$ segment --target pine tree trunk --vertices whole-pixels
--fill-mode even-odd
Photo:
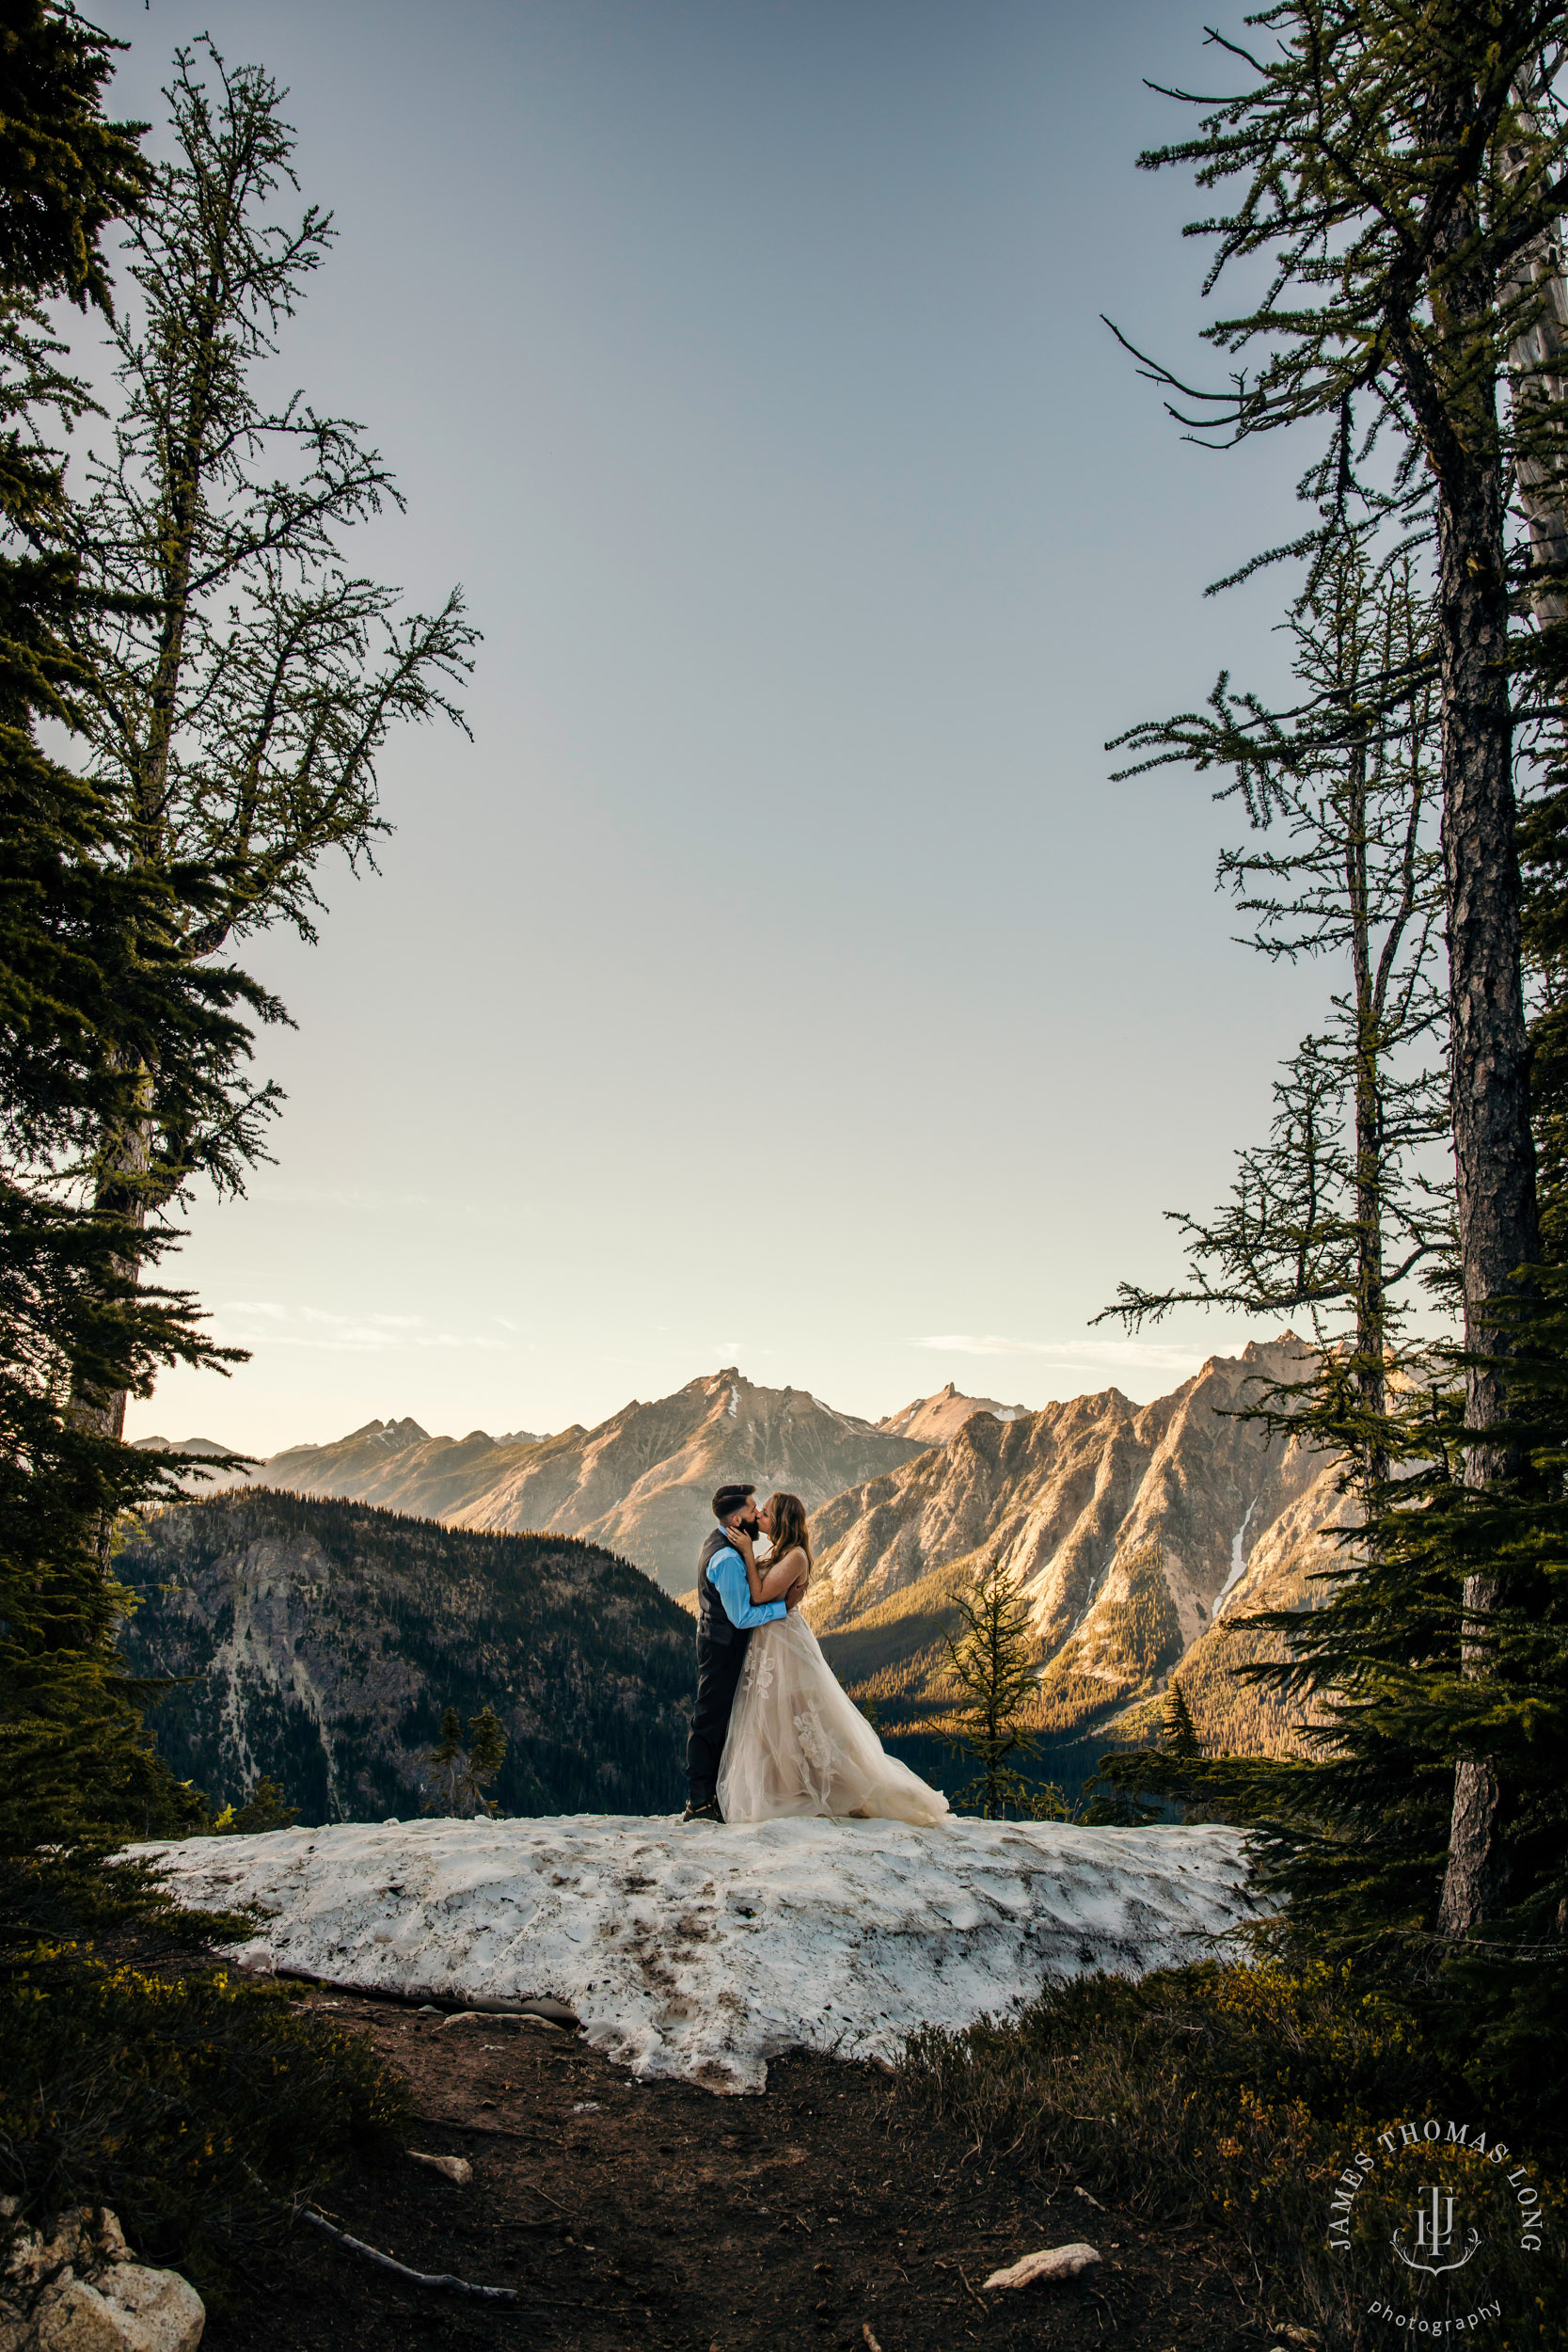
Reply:
[[[1568,393],[1568,290],[1564,284],[1561,254],[1556,235],[1538,240],[1525,257],[1539,310],[1532,326],[1515,344],[1510,359],[1516,388],[1515,417],[1537,403],[1560,404]],[[1562,501],[1560,472],[1542,455],[1521,452],[1516,466],[1517,493],[1530,534],[1532,570],[1557,575],[1533,588],[1530,606],[1539,624],[1548,625],[1568,619],[1568,512]]]
[[[1529,530],[1533,568],[1558,576],[1533,590],[1532,610],[1539,624],[1549,625],[1568,618],[1568,508],[1564,504],[1561,465],[1530,445],[1532,418],[1543,410],[1559,409],[1568,392],[1568,299],[1560,226],[1554,221],[1521,250],[1500,293],[1505,303],[1525,305],[1509,350],[1509,372],[1515,437],[1521,443],[1516,459],[1516,493]],[[1539,91],[1535,76],[1515,85],[1514,96],[1526,137],[1503,151],[1503,170],[1514,183],[1529,168]]]
[[[1354,1091],[1356,1215],[1356,1387],[1361,1406],[1372,1430],[1381,1430],[1386,1411],[1386,1303],[1382,1243],[1384,1126],[1381,1073],[1384,1048],[1382,994],[1372,977],[1367,849],[1367,746],[1363,738],[1353,753],[1346,830],[1346,879],[1349,906],[1356,1028]],[[1372,1488],[1386,1478],[1388,1462],[1386,1443],[1373,1435],[1362,1460],[1370,1507]]]
[[[135,771],[132,813],[133,862],[139,866],[162,870],[177,844],[171,843],[168,809],[169,771],[191,605],[193,564],[208,445],[214,419],[214,394],[222,324],[220,285],[215,273],[210,277],[195,331],[196,353],[179,428],[168,448],[162,539],[161,623],[158,655],[149,703],[148,730]],[[154,1153],[151,1115],[127,1123],[102,1139],[97,1207],[142,1225],[151,1202],[148,1178]],[[105,1436],[122,1437],[128,1399],[123,1390],[101,1398],[73,1398],[71,1406]],[[134,1260],[116,1269],[135,1285],[139,1270]]]
[[[1539,1254],[1520,961],[1521,891],[1515,835],[1512,718],[1506,663],[1509,614],[1505,563],[1503,473],[1495,379],[1479,361],[1494,289],[1456,270],[1433,295],[1472,371],[1462,415],[1449,411],[1429,451],[1438,481],[1438,609],[1443,713],[1443,837],[1449,958],[1451,1104],[1466,1349],[1496,1358],[1507,1347],[1492,1313],[1494,1303],[1513,1295],[1513,1277]],[[1499,1892],[1498,1781],[1484,1757],[1459,1761],[1438,1925],[1449,1937],[1469,1934],[1495,1905]],[[1489,1484],[1511,1467],[1502,1445],[1486,1438],[1505,1411],[1497,1371],[1474,1365],[1466,1374],[1467,1484]],[[1499,1590],[1491,1573],[1465,1580],[1463,1672],[1473,1677],[1483,1671],[1481,1631]],[[1448,225],[1442,259],[1462,251],[1474,228],[1474,216],[1459,206]]]
[[[150,1116],[133,1116],[103,1140],[95,1194],[95,1207],[102,1213],[139,1232],[144,1227],[150,1200],[149,1175],[152,1158],[153,1132]],[[123,1436],[128,1392],[123,1390],[101,1391],[78,1383],[73,1387],[69,1408],[71,1420],[99,1435],[119,1440]],[[136,1257],[115,1257],[109,1261],[115,1279],[135,1288],[140,1274]],[[150,1089],[143,1073],[142,1095]]]
[[[1539,1254],[1539,1240],[1519,964],[1520,901],[1512,785],[1512,737],[1501,653],[1507,625],[1500,467],[1466,499],[1440,506],[1445,707],[1455,714],[1453,780],[1445,728],[1445,828],[1449,915],[1455,1134],[1467,1346],[1501,1353],[1501,1338],[1477,1311]],[[1499,299],[1535,298],[1509,354],[1515,431],[1528,441],[1530,408],[1563,398],[1568,320],[1560,242],[1555,230],[1543,232],[1519,257]],[[1450,1938],[1472,1934],[1499,1899],[1503,1875],[1497,1841],[1502,1789],[1491,1762],[1477,1756],[1459,1761],[1438,1927]],[[1519,453],[1515,477],[1537,566],[1565,574],[1533,593],[1535,618],[1545,625],[1568,617],[1568,528],[1559,470],[1527,449]],[[1465,1581],[1463,1669],[1468,1677],[1482,1670],[1481,1626],[1500,1596],[1497,1577],[1478,1573]],[[1467,1379],[1467,1423],[1481,1430],[1496,1421],[1503,1405],[1496,1374],[1472,1371]],[[1482,1484],[1509,1467],[1499,1447],[1481,1444],[1467,1454],[1467,1482]],[[1506,159],[1516,174],[1528,159],[1518,151]]]
[[[134,1118],[107,1140],[105,1160],[96,1189],[95,1205],[102,1212],[139,1232],[144,1227],[150,1200],[149,1172],[152,1152],[153,1132],[150,1118]],[[94,1436],[122,1442],[129,1391],[122,1388],[104,1391],[74,1382],[67,1409],[68,1419]],[[94,1537],[100,1569],[107,1576],[113,1556],[114,1514],[100,1515]],[[109,1261],[114,1279],[135,1289],[139,1279],[139,1262],[135,1256],[114,1256]]]

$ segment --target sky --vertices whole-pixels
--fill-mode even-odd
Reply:
[[[1304,445],[1220,453],[1188,443],[1102,320],[1185,368],[1201,368],[1203,247],[1180,233],[1200,204],[1182,174],[1138,172],[1135,155],[1190,119],[1145,82],[1207,86],[1202,9],[1167,0],[454,0],[99,3],[97,18],[129,43],[113,103],[158,123],[172,51],[200,33],[287,85],[302,195],[333,210],[338,239],[277,363],[316,403],[360,419],[395,468],[407,509],[360,532],[355,558],[425,606],[460,581],[483,640],[466,706],[472,739],[443,724],[396,736],[383,762],[379,873],[325,865],[320,944],[273,932],[249,956],[297,1024],[260,1048],[288,1101],[244,1200],[193,1200],[179,1273],[252,1360],[230,1377],[174,1372],[130,1409],[130,1435],[203,1436],[261,1454],[403,1414],[451,1435],[585,1425],[723,1365],[875,1418],[945,1382],[1030,1406],[1113,1383],[1143,1401],[1258,1331],[1191,1312],[1133,1340],[1088,1323],[1124,1279],[1170,1281],[1181,1264],[1165,1210],[1210,1208],[1267,1123],[1273,1065],[1320,1016],[1332,975],[1269,965],[1243,946],[1212,869],[1240,819],[1183,771],[1115,784],[1105,741],[1138,720],[1201,703],[1218,669],[1277,685],[1279,578],[1206,599],[1205,586],[1292,529]]]

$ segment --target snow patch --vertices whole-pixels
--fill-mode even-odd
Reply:
[[[589,2041],[641,2077],[674,2076],[727,2092],[762,2090],[769,2059],[795,2048],[889,2063],[921,2026],[957,2027],[1018,2008],[1047,1979],[1095,1968],[1131,1975],[1207,1954],[1212,1940],[1254,1914],[1241,1835],[1213,1825],[1111,1830],[962,1820],[930,1830],[891,1821],[780,1820],[734,1829],[650,1818],[578,1815],[552,1819],[336,1825],[135,1849],[165,1863],[173,1893],[196,1908],[256,1904],[271,1925],[234,1955],[246,1967],[298,1970],[368,1991],[463,2001],[555,1995],[583,2021]]]
[[[1247,1528],[1261,1494],[1255,1496],[1244,1516],[1240,1529],[1232,1539],[1230,1570],[1227,1580],[1215,1600],[1212,1613],[1212,1622],[1217,1622],[1224,1612],[1227,1598],[1244,1574],[1243,1543]]]
[[[808,1391],[803,1391],[806,1403],[845,1430],[867,1428],[872,1425],[853,1417],[846,1415]],[[890,1425],[890,1434],[898,1434],[898,1423]]]

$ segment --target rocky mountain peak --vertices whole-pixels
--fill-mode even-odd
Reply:
[[[945,1445],[975,1416],[986,1415],[1002,1423],[1024,1417],[1030,1409],[1022,1406],[1007,1406],[990,1398],[966,1395],[951,1379],[934,1393],[918,1399],[875,1424],[880,1430],[927,1445]]]

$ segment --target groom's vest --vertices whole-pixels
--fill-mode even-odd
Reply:
[[[725,1612],[718,1593],[707,1575],[709,1563],[720,1550],[732,1548],[729,1535],[721,1527],[716,1527],[705,1540],[699,1556],[698,1572],[698,1641],[721,1645],[746,1642],[750,1629],[736,1628]]]

